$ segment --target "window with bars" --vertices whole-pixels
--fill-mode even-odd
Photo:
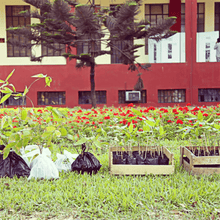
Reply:
[[[220,31],[220,2],[216,2],[215,5],[215,31]]]
[[[128,103],[124,100],[126,100],[125,92],[128,91],[133,91],[131,90],[119,90],[118,93],[118,102],[119,104]],[[141,101],[140,99],[139,103],[147,103],[147,92],[146,90],[142,90],[141,93]]]
[[[121,54],[121,49],[122,51],[127,43],[129,44],[133,43],[132,44],[134,43],[131,41],[127,41],[123,40],[125,41],[117,41],[113,42],[113,47],[111,47],[112,54],[111,55],[111,63],[114,64],[118,63],[122,63],[121,56],[122,52]]]
[[[169,17],[169,5],[167,4],[145,4],[145,19],[149,21],[151,23],[145,28],[151,27],[149,26],[154,27],[159,24],[161,24],[162,21],[168,17]],[[148,52],[148,40],[146,37],[145,44],[145,53],[147,56]]]
[[[30,25],[30,18],[28,17],[25,18],[22,14],[19,14],[19,12],[27,10],[30,10],[30,6],[6,6],[6,28],[13,27],[17,27],[26,26]],[[10,45],[12,44],[7,43],[7,56],[10,57],[29,57],[31,54],[31,49],[29,48],[24,48],[16,46]],[[14,39],[18,40],[22,43],[25,44],[30,42],[24,37],[12,34],[7,31],[7,40],[10,39]]]
[[[41,51],[43,56],[63,56],[61,55],[65,53],[65,47],[66,49],[65,45],[57,43],[53,43],[52,46],[56,48],[55,49],[53,48],[42,44],[41,47]]]
[[[205,28],[205,4],[203,3],[197,3],[197,32],[204,32]],[[181,6],[181,32],[185,32],[185,3],[182,3]]]
[[[78,94],[78,103],[81,104],[91,104],[91,91],[79,91]],[[96,97],[96,103],[99,104],[106,104],[106,91],[95,91]]]
[[[20,98],[13,96],[13,94],[1,105],[8,106],[21,106],[26,105],[26,96],[24,97],[18,97]],[[2,97],[7,94],[2,94],[1,97]],[[23,94],[22,92],[21,94]]]
[[[198,89],[198,101],[201,102],[219,102],[220,100],[220,89]]]
[[[185,102],[186,90],[184,89],[173,89],[171,90],[158,90],[158,103],[178,103]]]
[[[92,39],[88,39],[88,41],[84,36],[84,39],[78,41],[77,44],[77,55],[84,54],[88,54],[89,52],[89,54],[94,51],[95,52],[97,52],[101,50],[101,42],[100,37],[99,39],[96,35],[93,42],[89,41]]]
[[[38,92],[37,95],[38,105],[65,105],[66,103],[66,96],[65,92]]]

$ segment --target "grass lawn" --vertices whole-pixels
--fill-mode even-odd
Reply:
[[[179,167],[179,148],[180,144],[176,141],[167,141],[166,144],[175,156],[175,174],[167,176],[110,176],[108,165],[108,153],[96,156],[101,161],[102,167],[97,175],[81,175],[72,172],[66,173],[61,173],[59,179],[51,181],[45,180],[33,180],[29,181],[25,178],[16,179],[0,178],[0,219],[121,219],[205,219],[216,219],[220,218],[220,205],[219,201],[220,189],[220,175],[204,176],[192,176]]]

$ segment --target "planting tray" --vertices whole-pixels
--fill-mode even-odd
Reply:
[[[136,146],[131,148],[130,149],[126,147],[110,147],[109,150],[109,160],[110,174],[117,175],[140,175],[153,174],[157,174],[168,175],[174,173],[174,157],[172,153],[165,147],[162,147],[162,153],[166,155],[166,156],[169,160],[169,165],[143,165],[117,164],[113,164],[113,152],[128,152],[132,153],[133,151],[137,151],[146,152],[146,148],[147,147],[140,147]],[[148,146],[147,151],[150,151],[154,153],[158,151],[154,149],[150,149],[153,147],[149,147]]]
[[[220,155],[219,157],[220,148],[219,146],[215,147],[203,147],[193,146],[191,147],[180,147],[180,156],[181,154],[180,161],[180,165],[183,166],[186,171],[193,175],[205,174],[208,175],[216,173],[220,173]],[[207,148],[210,152],[215,150],[215,156],[214,154],[209,156],[198,156],[193,153],[194,152],[198,154],[198,149],[201,153],[201,151],[206,151]]]

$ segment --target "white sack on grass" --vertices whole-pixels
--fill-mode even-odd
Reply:
[[[24,148],[23,146],[20,150],[21,156],[30,168],[30,162],[26,154],[25,153],[25,152],[34,150],[38,150],[39,149],[38,145],[28,145]]]
[[[35,178],[35,179],[39,178],[50,179],[54,178],[55,179],[59,178],[59,174],[58,170],[55,165],[53,161],[48,157],[44,154],[40,154],[31,162],[30,166],[31,170],[30,175],[28,178],[29,181],[31,178]]]
[[[57,161],[56,159],[55,164],[57,168],[59,171],[60,173],[62,170],[66,172],[71,170],[71,165],[78,155],[79,154],[73,154],[65,150],[64,149],[64,153],[63,155],[58,153],[57,154]]]
[[[30,145],[26,146],[23,150],[22,148],[21,153],[24,152],[24,153],[23,155],[22,153],[22,157],[25,161],[27,160],[23,158],[26,158],[28,159],[28,163],[27,162],[25,162],[30,165],[30,163],[33,159],[35,156],[40,155],[40,150],[38,146],[39,145]],[[42,148],[42,154],[46,155],[47,157],[51,158],[51,151],[47,148]],[[27,153],[25,153],[26,151],[31,151]]]

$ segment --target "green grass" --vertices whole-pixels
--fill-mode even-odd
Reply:
[[[220,205],[219,201],[220,189],[220,175],[204,176],[191,176],[179,166],[179,151],[178,147],[180,143],[175,141],[165,143],[175,155],[175,174],[167,176],[110,176],[108,170],[108,154],[97,156],[103,166],[98,174],[90,176],[86,174],[82,175],[73,172],[65,173],[61,173],[59,179],[51,181],[47,180],[34,180],[28,181],[26,178],[14,179],[4,178],[0,179],[0,219],[27,219],[34,217],[37,219],[105,219],[146,219],[217,219],[220,215]]]

